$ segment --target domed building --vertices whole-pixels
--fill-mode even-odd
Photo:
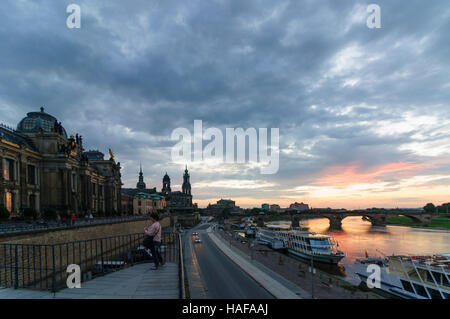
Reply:
[[[25,208],[34,208],[39,211],[43,211],[49,208],[54,209],[61,214],[69,214],[74,213],[79,215],[101,211],[120,211],[121,207],[120,200],[121,185],[120,164],[115,162],[114,155],[110,150],[110,160],[104,160],[104,154],[97,150],[85,152],[83,146],[83,138],[77,134],[69,137],[64,127],[55,117],[47,113],[41,107],[40,112],[31,112],[19,122],[15,130],[0,124],[0,205],[4,205],[13,216],[19,216]]]
[[[31,133],[33,134],[41,132],[49,133],[54,132],[58,132],[66,138],[67,138],[67,134],[65,130],[57,120],[56,118],[51,115],[44,112],[44,108],[42,106],[39,112],[31,112],[26,115],[28,116],[21,120],[17,126],[17,132],[26,133]]]

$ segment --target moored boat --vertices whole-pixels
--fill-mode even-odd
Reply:
[[[372,285],[377,276],[374,273],[374,267],[369,268],[370,265],[375,265],[379,267],[379,286],[378,288],[393,295],[409,299],[450,299],[450,254],[439,254],[441,255],[417,256],[389,256],[384,258],[368,257],[365,259],[356,259],[354,266],[357,274],[364,283],[370,281]]]
[[[331,264],[336,264],[345,257],[344,253],[338,249],[338,244],[332,236],[313,233],[296,229],[288,229],[287,227],[279,226],[271,226],[263,228],[258,228],[257,237],[260,241],[264,241],[270,245],[273,249],[285,249],[291,254],[301,258]]]

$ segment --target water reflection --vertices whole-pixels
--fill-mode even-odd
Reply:
[[[300,226],[308,229],[308,231],[333,235],[339,243],[340,250],[345,252],[346,256],[341,262],[341,266],[344,266],[345,272],[341,269],[322,269],[328,272],[336,274],[346,275],[348,280],[356,283],[360,281],[354,272],[352,266],[356,258],[364,258],[366,250],[370,256],[379,256],[397,254],[406,254],[415,255],[445,253],[450,253],[450,231],[430,229],[423,229],[397,226],[373,227],[370,222],[364,220],[360,217],[348,217],[343,220],[342,230],[338,231],[330,231],[328,219],[316,219],[304,220],[300,222]],[[278,224],[290,225],[290,221],[274,222]]]

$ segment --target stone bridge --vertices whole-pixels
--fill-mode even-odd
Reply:
[[[431,222],[432,218],[443,216],[450,217],[450,214],[434,214],[426,213],[421,210],[403,210],[394,210],[372,211],[368,210],[354,211],[334,211],[326,210],[308,211],[296,214],[288,215],[291,219],[293,227],[299,227],[299,220],[306,219],[327,218],[330,223],[330,229],[337,230],[341,229],[342,221],[346,218],[352,216],[359,216],[371,222],[373,226],[386,226],[386,220],[391,217],[396,216],[405,216],[411,218],[415,223],[422,224]],[[270,219],[270,216],[257,216],[258,225],[262,225],[264,221]]]

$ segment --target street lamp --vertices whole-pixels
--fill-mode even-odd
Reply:
[[[314,298],[314,275],[316,271],[315,272],[314,265],[313,257],[311,254],[311,266],[309,270],[310,271],[312,276],[311,279],[311,286],[312,284],[311,293],[312,291],[311,295],[313,300]]]

